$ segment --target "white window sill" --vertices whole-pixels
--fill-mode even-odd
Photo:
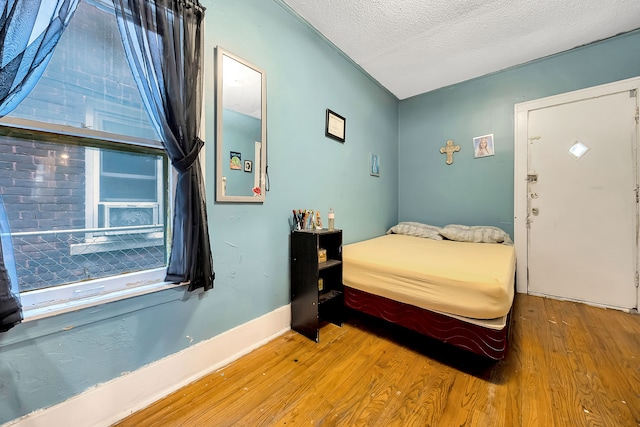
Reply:
[[[115,291],[80,299],[67,301],[38,307],[25,308],[23,311],[24,323],[62,314],[77,311],[82,309],[117,301],[183,286],[183,284],[179,284],[167,282],[160,282],[132,288]]]
[[[58,299],[58,302],[47,301],[52,295],[43,290],[26,293],[22,300],[24,321],[6,334],[0,334],[0,348],[56,333],[64,333],[77,327],[117,317],[163,304],[184,299],[186,290],[185,283],[176,284],[162,281],[166,270],[165,268],[127,275],[120,275],[138,278],[161,277],[161,279],[133,282],[129,281],[128,287],[95,293],[94,289],[101,289],[101,279],[81,283],[80,296],[84,292],[94,293],[80,298]],[[41,295],[32,295],[38,291]]]
[[[59,286],[25,292],[21,296],[23,311],[24,322],[27,322],[76,311],[86,308],[156,292],[178,287],[183,285],[164,281],[167,268],[163,267],[149,270],[122,274],[114,276],[90,280]]]

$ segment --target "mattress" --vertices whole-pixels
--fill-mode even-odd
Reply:
[[[346,286],[425,309],[439,312],[483,325],[488,324],[495,328],[503,324],[512,304],[514,295],[515,251],[513,247],[501,244],[461,242],[429,239],[397,234],[391,234],[343,246],[343,281]]]

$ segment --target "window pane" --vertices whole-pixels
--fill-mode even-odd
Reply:
[[[69,25],[62,35],[51,60],[39,82],[32,92],[9,116],[44,122],[90,129],[160,141],[151,126],[126,59],[111,2],[85,0],[80,2]]]
[[[157,184],[155,180],[140,180],[134,179],[102,176],[100,182],[100,200],[106,202],[148,201],[156,201],[156,196]]]
[[[110,0],[83,0],[78,7],[38,85],[10,116],[37,122],[34,128],[59,134],[51,138],[0,125],[0,190],[9,216],[21,292],[164,267],[167,257],[165,218],[169,217],[165,191],[169,188],[166,156],[161,152],[162,145],[150,123],[127,62]],[[129,146],[127,150],[103,140],[91,142],[97,133],[86,133],[83,139],[60,134],[60,127],[48,124],[69,126],[111,133],[121,144],[133,137],[146,139],[143,145],[159,147],[158,154],[134,152],[140,147]]]
[[[139,201],[153,202],[158,200],[157,157],[153,155],[140,154],[103,150],[101,154],[100,197],[100,202],[118,202]]]
[[[156,163],[153,156],[142,155],[134,153],[127,153],[115,151],[104,151],[102,155],[102,174],[109,174],[138,175],[155,178],[156,172]]]
[[[52,138],[31,135],[27,131],[0,126],[0,189],[9,215],[21,292],[163,267],[167,258],[165,220],[168,216],[165,189],[169,188],[166,156],[162,154],[135,153],[139,148],[129,146],[129,151],[107,150],[110,141],[96,141],[92,148],[90,140],[61,135]],[[111,0],[83,0],[79,5],[38,85],[10,116],[39,122],[35,128],[47,131],[50,124],[102,131],[117,135],[121,144],[130,137],[145,138],[149,145],[163,148],[150,123],[126,60]],[[51,127],[50,132],[60,132],[58,128]],[[85,136],[96,138],[94,133]]]
[[[165,266],[164,210],[162,189],[167,175],[163,172],[158,173],[157,179],[144,178],[154,186],[153,201],[131,199],[126,203],[103,203],[94,190],[100,190],[99,161],[101,150],[70,144],[0,136],[0,188],[10,222],[21,292],[26,291]],[[156,155],[144,155],[153,162],[162,164],[162,158]],[[139,186],[128,181],[127,188]]]

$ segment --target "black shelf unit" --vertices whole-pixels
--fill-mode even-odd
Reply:
[[[296,230],[291,233],[291,325],[292,329],[319,343],[319,327],[321,320],[328,321],[337,325],[342,326],[344,315],[344,301],[342,275],[342,230]],[[319,262],[319,249],[325,249],[327,254],[327,261]],[[323,284],[322,289],[318,288],[320,278]]]

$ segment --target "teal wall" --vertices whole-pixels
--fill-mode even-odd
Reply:
[[[399,111],[399,221],[415,220],[443,226],[450,223],[494,225],[502,228],[513,236],[514,104],[566,92],[633,77],[640,75],[640,31],[630,33],[537,61],[400,101]],[[475,159],[471,138],[492,133],[495,139],[495,156]],[[454,155],[454,163],[448,166],[439,150],[451,138],[462,150]]]
[[[206,11],[205,121],[207,202],[216,278],[215,289],[202,295],[185,298],[180,288],[25,323],[0,336],[0,423],[63,401],[89,388],[177,352],[289,303],[289,221],[291,208],[321,209],[324,221],[330,206],[336,211],[336,227],[344,229],[345,244],[379,235],[399,220],[421,220],[442,226],[447,223],[492,224],[513,232],[513,107],[515,103],[640,75],[640,32],[629,34],[515,68],[398,102],[275,0],[203,0]],[[215,204],[214,48],[217,44],[267,71],[268,156],[270,187],[264,204]],[[325,113],[327,107],[347,118],[345,144],[324,137]],[[471,137],[494,133],[496,156],[473,160]],[[463,147],[450,167],[437,150],[450,138]],[[372,151],[380,156],[380,178],[369,176],[369,161]]]
[[[0,336],[0,423],[65,400],[95,385],[112,379],[210,338],[289,303],[289,219],[292,208],[320,209],[326,222],[326,213],[331,206],[336,211],[336,227],[344,229],[344,242],[348,243],[381,234],[397,220],[398,157],[398,100],[362,72],[275,0],[205,0],[206,13],[205,120],[207,202],[216,279],[215,289],[202,295],[185,298],[181,290],[164,291],[22,324]],[[217,44],[267,71],[268,145],[270,188],[264,204],[219,204],[214,202],[215,185],[214,48]],[[346,142],[342,144],[324,136],[326,107],[347,118]],[[369,177],[369,160],[371,151],[380,155],[381,177]]]

